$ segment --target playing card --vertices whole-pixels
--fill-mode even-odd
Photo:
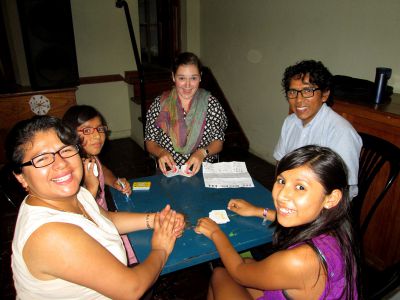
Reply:
[[[209,212],[209,218],[216,222],[218,224],[223,224],[229,222],[230,220],[225,210],[211,210],[213,211]]]

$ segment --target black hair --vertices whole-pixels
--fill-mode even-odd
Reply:
[[[58,118],[50,116],[34,116],[32,118],[20,121],[12,128],[7,137],[6,142],[6,155],[9,163],[12,169],[15,174],[21,174],[22,170],[21,166],[23,158],[27,149],[26,145],[32,141],[38,132],[46,132],[51,130],[55,131],[59,139],[66,145],[79,145],[79,138],[75,130],[70,127]]]
[[[310,223],[302,225],[296,227],[286,228],[282,226],[276,221],[272,225],[276,227],[273,240],[276,249],[281,250],[300,243],[306,243],[311,245],[312,249],[316,250],[315,246],[313,246],[312,238],[325,234],[330,235],[337,239],[338,243],[343,255],[345,270],[345,278],[346,286],[340,299],[353,299],[354,291],[359,291],[359,268],[358,261],[359,253],[352,226],[350,215],[350,207],[349,188],[347,178],[347,169],[345,164],[339,155],[329,148],[312,145],[308,145],[297,149],[288,154],[281,159],[277,165],[276,172],[276,176],[288,170],[291,170],[303,166],[309,167],[317,177],[319,182],[323,187],[327,196],[337,189],[342,192],[342,198],[335,207],[328,209],[323,208],[318,218]],[[324,260],[317,250],[317,254],[326,268]]]
[[[322,92],[331,91],[332,89],[332,83],[333,77],[329,70],[319,61],[311,60],[304,60],[299,62],[294,65],[287,67],[284,72],[282,81],[281,83],[284,91],[287,92],[290,87],[290,83],[292,79],[303,79],[308,73],[309,77],[310,83],[316,85],[320,88]],[[333,103],[333,93],[331,92],[326,102],[330,107]]]
[[[176,74],[177,69],[182,65],[194,65],[198,68],[200,75],[202,71],[202,64],[200,60],[194,53],[188,52],[183,52],[178,55],[175,59],[172,65],[172,70],[173,74]]]
[[[79,126],[92,119],[96,117],[100,118],[102,125],[106,126],[107,124],[105,119],[101,113],[93,107],[88,105],[76,105],[69,108],[65,113],[62,120],[76,131]],[[88,156],[84,148],[81,144],[81,139],[80,141],[81,157],[86,157]],[[108,136],[106,133],[106,138]]]
[[[88,121],[96,117],[100,117],[102,125],[107,125],[106,121],[102,114],[97,110],[93,107],[88,105],[76,105],[71,107],[65,112],[65,113],[63,117],[63,121],[76,130],[79,126]]]

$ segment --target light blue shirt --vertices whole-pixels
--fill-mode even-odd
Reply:
[[[350,186],[350,197],[351,199],[358,194],[358,188],[357,186],[358,180],[359,158],[362,145],[362,140],[358,133],[348,121],[335,112],[328,106],[324,103],[313,119],[304,127],[302,122],[294,113],[286,117],[282,127],[280,138],[274,150],[274,158],[279,161],[288,153],[300,147],[313,144],[330,148],[341,156],[347,166],[348,172],[348,183]]]

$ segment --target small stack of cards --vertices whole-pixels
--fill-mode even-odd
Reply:
[[[209,212],[209,218],[211,219],[218,224],[224,224],[230,221],[230,220],[225,210],[213,210]]]
[[[150,181],[147,181],[143,182],[133,182],[132,186],[132,190],[135,191],[145,191],[149,190],[151,186],[151,182]]]
[[[173,177],[179,175],[187,177],[192,177],[193,175],[192,171],[189,169],[188,169],[186,164],[185,164],[180,167],[176,167],[175,170],[171,170],[167,171],[164,175],[167,177]]]

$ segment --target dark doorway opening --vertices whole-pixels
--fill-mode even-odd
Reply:
[[[160,70],[169,70],[174,58],[181,50],[180,12],[180,5],[179,0],[139,0],[140,45],[141,57],[142,63],[145,71]]]

